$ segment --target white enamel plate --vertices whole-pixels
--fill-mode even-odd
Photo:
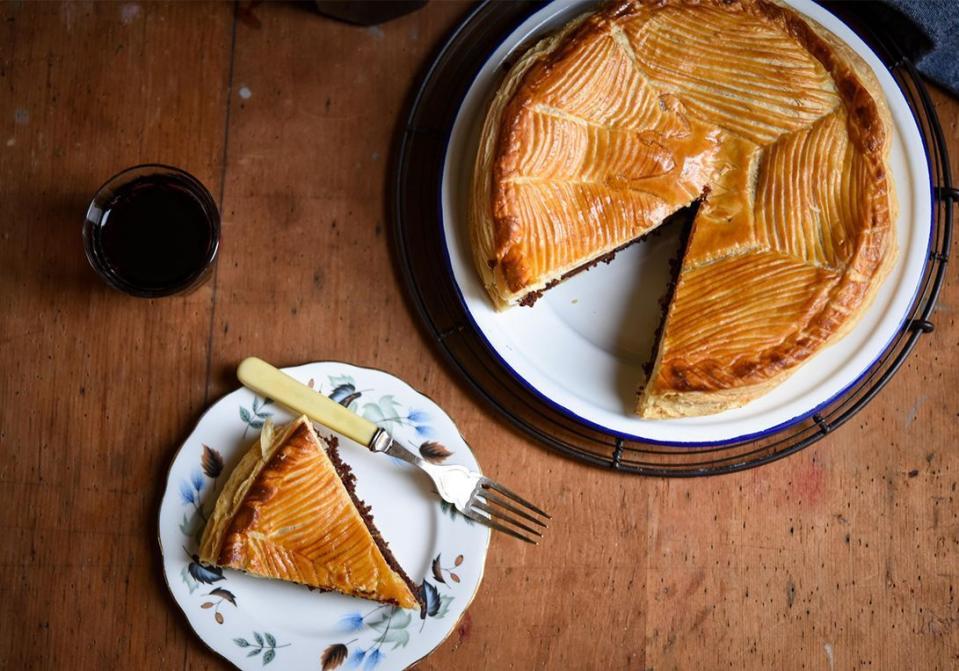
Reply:
[[[268,668],[317,671],[332,667],[387,670],[404,669],[430,653],[448,636],[471,601],[482,579],[490,530],[461,516],[439,500],[427,476],[397,459],[375,454],[340,436],[340,454],[357,475],[356,494],[371,506],[374,522],[413,581],[423,586],[429,615],[423,620],[418,612],[336,594],[315,592],[305,587],[202,566],[196,560],[197,539],[233,466],[250,446],[264,420],[284,423],[293,417],[243,387],[220,400],[206,412],[173,461],[160,509],[159,534],[165,577],[172,594],[197,634],[209,647],[243,670]],[[434,456],[452,452],[443,462],[479,470],[477,461],[450,418],[434,403],[398,379],[383,372],[326,361],[285,370],[288,374],[339,400],[391,432],[397,439],[416,450],[426,443]]]
[[[789,0],[794,9],[823,25],[854,48],[876,73],[891,107],[894,124],[890,161],[899,203],[898,257],[874,302],[851,333],[804,364],[787,382],[743,407],[707,417],[644,421],[633,414],[636,385],[645,378],[642,368],[661,314],[657,301],[666,283],[669,259],[679,255],[677,234],[668,232],[620,252],[611,263],[574,276],[544,294],[533,308],[515,308],[499,314],[492,308],[473,266],[466,217],[472,166],[485,109],[504,72],[504,62],[519,45],[527,45],[596,4],[581,0],[556,0],[521,24],[493,53],[479,73],[465,97],[452,130],[443,169],[442,203],[443,231],[453,276],[474,326],[516,379],[553,407],[588,424],[627,438],[674,444],[715,444],[761,435],[807,417],[856,382],[897,334],[915,297],[927,258],[932,219],[931,187],[923,141],[909,107],[897,85],[875,54],[844,24],[810,0]]]

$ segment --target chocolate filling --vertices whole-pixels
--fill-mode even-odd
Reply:
[[[416,585],[401,567],[392,553],[387,542],[382,537],[374,524],[370,509],[355,493],[356,478],[348,464],[342,461],[338,453],[338,439],[334,436],[329,437],[321,436],[328,446],[327,453],[355,506],[387,563],[404,581],[419,603],[421,609],[420,614],[425,620],[426,614],[426,604],[421,592],[420,587]]]
[[[549,281],[542,289],[529,292],[518,301],[519,306],[532,307],[544,292],[552,288],[567,279],[596,266],[601,262],[607,264],[611,263],[617,253],[634,244],[640,243],[650,238],[660,235],[667,226],[674,225],[682,225],[686,227],[682,234],[681,248],[682,252],[680,256],[670,261],[670,268],[673,278],[662,301],[665,300],[663,319],[669,303],[684,253],[691,226],[700,205],[705,199],[708,194],[708,187],[700,197],[689,205],[680,209],[666,217],[661,224],[652,230],[629,241],[612,250],[565,273],[560,278]],[[656,345],[658,345],[659,331],[657,331]]]
[[[669,269],[670,279],[659,300],[661,312],[660,320],[654,335],[650,353],[643,366],[648,384],[662,339],[669,306],[672,301],[695,218],[702,203],[708,197],[708,187],[700,197],[687,206],[678,210],[665,218],[660,226],[622,245],[611,251],[573,269],[564,274],[558,279],[550,281],[543,289],[529,292],[519,301],[519,305],[530,307],[548,290],[566,279],[595,266],[599,263],[610,263],[618,252],[631,245],[644,241],[648,238],[660,234],[669,226],[681,226],[679,253],[669,261]],[[643,385],[638,390],[642,391]]]
[[[649,382],[663,335],[668,310],[675,291],[693,224],[700,205],[705,198],[705,193],[701,198],[666,218],[659,230],[669,225],[681,227],[680,245],[678,254],[669,260],[669,269],[670,279],[659,300],[661,312],[660,320],[654,335],[650,353],[643,366],[646,376],[646,381],[644,385]],[[641,386],[638,391],[643,391]]]
[[[532,307],[544,292],[552,288],[561,282],[582,272],[590,269],[601,263],[610,264],[617,253],[628,247],[660,234],[663,226],[667,224],[670,220],[688,208],[684,208],[666,218],[662,224],[651,231],[629,241],[610,251],[563,274],[560,278],[549,281],[542,289],[529,292],[518,301],[518,305]]]

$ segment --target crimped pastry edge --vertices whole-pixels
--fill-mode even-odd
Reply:
[[[512,65],[491,101],[481,130],[473,174],[469,221],[471,244],[476,269],[489,296],[497,310],[503,310],[517,303],[526,296],[544,290],[549,283],[560,279],[564,274],[589,261],[578,262],[518,291],[510,291],[501,264],[489,265],[497,257],[495,241],[496,224],[492,215],[493,185],[493,168],[499,142],[501,122],[506,107],[521,84],[527,72],[542,58],[549,55],[564,43],[565,38],[596,13],[595,9],[573,19],[557,32],[541,39],[524,53],[518,61]],[[613,250],[612,246],[596,256],[598,257]]]
[[[305,418],[302,417],[290,423],[281,431],[277,432],[266,454],[262,453],[259,435],[234,468],[218,496],[214,509],[204,529],[199,550],[199,559],[205,564],[218,565],[224,537],[234,516],[245,498],[248,490],[277,448],[284,443]]]

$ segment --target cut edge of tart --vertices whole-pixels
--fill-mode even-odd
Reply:
[[[307,417],[302,416],[275,432],[268,423],[262,434],[237,464],[219,495],[202,537],[199,558],[202,563],[240,570],[252,575],[302,584],[312,588],[420,610],[422,616],[425,606],[418,587],[401,567],[374,524],[369,507],[355,494],[355,476],[338,455],[336,436],[319,435]]]

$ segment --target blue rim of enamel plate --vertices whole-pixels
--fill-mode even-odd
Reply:
[[[716,440],[676,440],[627,431],[595,421],[551,398],[547,392],[533,384],[499,351],[479,324],[465,296],[454,267],[447,227],[452,206],[448,205],[451,176],[450,147],[459,127],[468,122],[467,102],[476,95],[476,80],[508,41],[513,45],[502,57],[508,57],[514,48],[526,42],[533,36],[540,38],[549,33],[552,28],[544,28],[559,11],[570,11],[570,18],[597,4],[591,0],[552,0],[549,4],[528,16],[503,40],[491,49],[461,101],[453,124],[447,132],[443,159],[439,167],[441,187],[438,194],[438,218],[445,265],[461,307],[472,328],[486,348],[511,377],[546,405],[561,414],[594,430],[622,439],[664,446],[692,448],[725,446],[761,439],[786,429],[812,416],[841,397],[864,378],[902,331],[919,293],[925,264],[934,233],[934,190],[928,160],[928,147],[912,108],[905,98],[898,83],[875,53],[854,31],[825,9],[808,0],[786,0],[787,4],[804,16],[818,23],[849,45],[872,69],[879,81],[893,114],[895,134],[900,136],[905,154],[904,169],[911,178],[906,181],[915,200],[910,216],[918,209],[928,215],[915,218],[907,230],[911,231],[923,222],[929,222],[923,247],[909,250],[908,259],[904,258],[902,244],[908,240],[911,246],[917,242],[915,234],[904,236],[897,230],[898,259],[883,283],[890,281],[896,269],[912,285],[907,295],[901,287],[887,299],[887,308],[897,303],[904,309],[894,327],[884,326],[889,333],[875,353],[855,375],[838,390],[813,406],[771,426]],[[683,420],[642,420],[638,418],[625,418],[630,422],[662,425]],[[922,160],[913,160],[909,149],[918,145],[923,147]],[[465,272],[475,273],[471,259],[467,259]],[[897,221],[908,214],[900,210]],[[869,309],[875,309],[878,295]],[[471,20],[475,11],[464,22]]]

